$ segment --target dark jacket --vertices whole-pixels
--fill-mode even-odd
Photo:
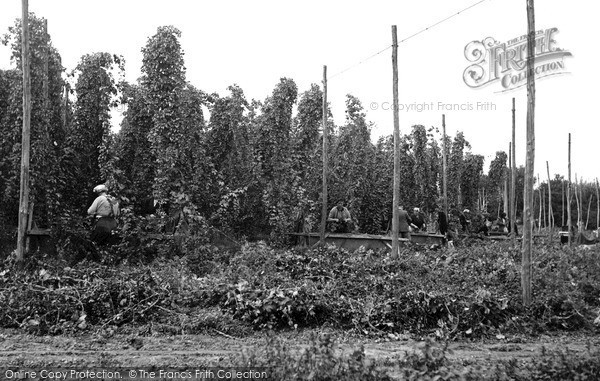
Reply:
[[[447,233],[448,229],[448,224],[446,215],[444,212],[440,211],[439,213],[438,211],[438,223],[439,229],[441,234],[445,235]]]
[[[412,221],[410,217],[406,211],[404,210],[399,210],[398,216],[399,222],[399,232],[409,232],[409,225]]]

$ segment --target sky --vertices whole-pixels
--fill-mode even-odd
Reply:
[[[393,133],[392,92],[392,25],[396,25],[398,33],[400,133],[408,133],[413,125],[441,127],[441,115],[445,113],[447,133],[452,136],[461,130],[470,143],[472,153],[484,155],[488,165],[498,151],[508,151],[512,125],[512,97],[516,104],[516,165],[525,165],[527,92],[524,86],[507,92],[499,81],[475,89],[467,85],[462,75],[472,63],[465,56],[467,44],[491,37],[499,43],[506,43],[527,34],[526,0],[315,1],[237,0],[211,1],[174,0],[82,1],[78,0],[29,0],[30,11],[48,19],[48,31],[68,71],[72,70],[84,54],[103,51],[125,56],[126,79],[134,83],[139,76],[142,58],[141,49],[159,26],[172,25],[180,29],[188,82],[203,90],[226,95],[228,86],[238,83],[249,99],[263,100],[270,95],[281,77],[293,78],[301,92],[307,91],[312,83],[321,84],[324,64],[328,72],[328,99],[337,125],[344,124],[346,93],[360,98],[371,123],[373,140]],[[600,55],[594,26],[600,13],[600,2],[589,0],[544,0],[535,2],[536,30],[558,29],[552,34],[553,46],[571,54],[555,61],[563,65],[555,72],[542,70],[540,75],[561,73],[536,79],[535,140],[535,173],[546,179],[546,160],[552,174],[567,176],[568,134],[572,133],[572,175],[591,181],[600,176],[596,157],[600,135],[597,118]],[[21,0],[0,0],[0,34],[4,33],[21,14]],[[0,69],[12,67],[8,48],[0,45]],[[118,112],[114,119],[118,129]]]

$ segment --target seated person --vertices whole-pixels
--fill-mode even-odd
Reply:
[[[411,216],[412,224],[413,224],[415,228],[414,232],[423,231],[426,229],[425,219],[423,215],[418,207],[413,208],[413,215]]]
[[[462,229],[465,233],[469,233],[469,227],[471,223],[470,214],[470,210],[465,208],[463,212],[459,214],[459,219]]]
[[[575,225],[571,225],[571,235],[570,233],[569,235],[568,225],[563,225],[559,232],[560,240],[561,244],[565,244],[568,243],[569,237],[569,236],[570,235],[573,240],[576,234],[576,229]]]
[[[484,225],[479,228],[478,233],[483,233],[483,235],[488,236],[490,231],[492,230],[493,222],[493,221],[492,217],[489,216],[485,218]]]
[[[332,232],[344,233],[348,233],[354,230],[352,219],[349,211],[344,205],[344,200],[339,200],[336,206],[332,208],[329,214],[327,219],[329,230]]]
[[[496,224],[498,227],[498,231],[502,233],[508,233],[507,225],[506,220],[506,213],[502,212],[498,218],[496,222]]]

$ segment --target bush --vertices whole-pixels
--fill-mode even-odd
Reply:
[[[218,308],[230,318],[256,329],[288,329],[329,325],[356,332],[382,335],[411,333],[419,337],[432,336],[442,339],[489,337],[505,332],[536,333],[548,330],[575,330],[592,328],[598,305],[596,297],[600,284],[600,269],[594,253],[581,250],[563,252],[559,247],[537,247],[533,284],[534,304],[527,310],[521,306],[519,253],[504,245],[474,246],[453,251],[405,249],[398,260],[392,260],[383,252],[360,250],[354,253],[332,247],[288,250],[273,249],[262,243],[246,243],[239,252],[221,251],[205,243],[200,233],[185,241],[184,252],[171,242],[152,241],[136,246],[125,243],[110,249],[96,252],[100,259],[96,262],[85,259],[81,262],[31,257],[24,272],[18,272],[7,263],[1,271],[0,286],[5,290],[0,297],[7,307],[0,315],[0,325],[9,327],[22,326],[45,332],[67,330],[80,323],[79,318],[92,325],[143,323],[152,317],[173,319],[196,308]],[[63,242],[61,253],[77,248],[86,256],[86,250],[71,238]]]
[[[243,361],[245,366],[255,368],[270,368],[269,377],[276,380],[358,380],[392,380],[384,371],[379,370],[376,365],[367,361],[363,347],[356,349],[348,356],[336,353],[336,346],[334,340],[327,334],[319,336],[311,335],[308,347],[295,354],[284,342],[271,338],[263,350],[254,350],[243,354]]]

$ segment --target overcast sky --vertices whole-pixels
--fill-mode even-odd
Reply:
[[[48,19],[48,30],[67,70],[73,70],[82,55],[102,51],[123,55],[126,60],[126,79],[133,82],[139,77],[142,57],[140,50],[159,25],[173,25],[181,30],[188,80],[200,89],[225,95],[227,86],[237,83],[249,98],[262,100],[269,95],[281,77],[289,77],[295,80],[301,92],[308,90],[311,83],[321,83],[323,65],[328,65],[328,96],[336,123],[343,124],[345,95],[349,93],[358,97],[367,111],[367,118],[375,124],[372,131],[373,138],[393,132],[391,48],[357,65],[356,64],[391,45],[391,25],[397,25],[400,41],[474,4],[480,0],[361,1],[251,1],[131,0],[125,1],[29,0],[30,11]],[[499,82],[475,89],[464,84],[463,73],[471,63],[465,58],[465,45],[491,37],[502,44],[523,35],[527,32],[526,0],[487,0],[399,44],[399,93],[401,105],[400,128],[402,133],[408,133],[412,125],[441,126],[441,114],[445,112],[448,135],[463,131],[474,153],[485,155],[488,164],[498,150],[507,151],[511,135],[511,98],[516,97],[517,165],[525,165],[526,92],[524,87],[506,93]],[[546,179],[546,160],[552,173],[567,174],[567,133],[572,133],[572,172],[591,180],[598,177],[598,100],[600,55],[596,27],[600,3],[593,0],[544,0],[536,2],[536,30],[556,29],[554,46],[573,54],[563,59],[562,73],[536,81],[536,172]],[[21,0],[0,0],[0,32],[4,33],[21,13]],[[8,49],[0,45],[0,68],[11,68]]]

